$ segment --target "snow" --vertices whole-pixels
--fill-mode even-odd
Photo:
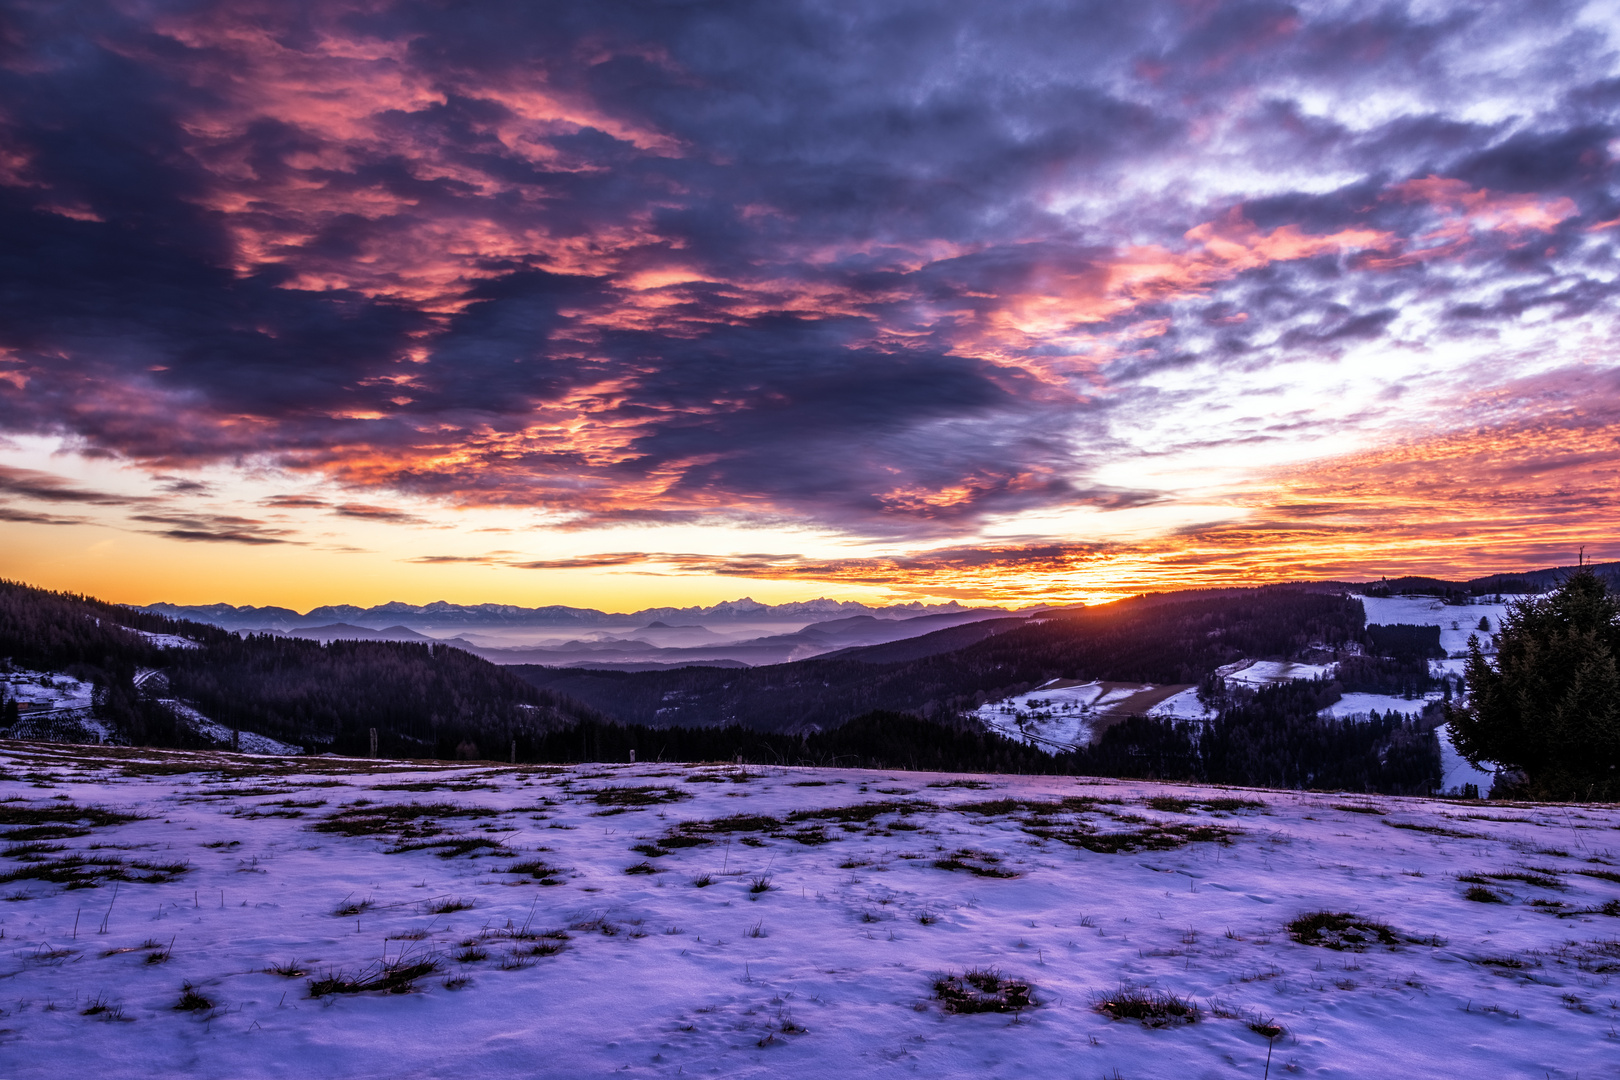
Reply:
[[[19,702],[19,721],[9,728],[0,728],[0,737],[102,743],[111,740],[112,732],[92,714],[94,685],[66,675],[14,668],[0,673],[0,685],[6,698]]]
[[[265,755],[296,755],[304,753],[302,747],[281,742],[270,737],[246,730],[235,733],[230,728],[207,717],[193,707],[176,699],[160,699],[166,705],[183,719],[193,730],[207,738],[226,746],[231,745],[234,734],[237,746],[242,753]]]
[[[1131,714],[1183,720],[1207,720],[1212,712],[1198,699],[1196,686],[1066,680],[1058,679],[1029,692],[982,705],[973,714],[993,730],[1008,737],[1056,753],[1089,743],[1111,723]],[[1336,666],[1243,660],[1223,667],[1216,672],[1232,684],[1260,687],[1292,679],[1311,679],[1331,675]]]
[[[0,1043],[9,1080],[85,1075],[144,1078],[661,1076],[1260,1077],[1269,1047],[1245,1020],[1281,1024],[1270,1072],[1331,1077],[1620,1077],[1615,1037],[1620,920],[1596,912],[1620,895],[1617,847],[1620,807],[1481,803],[1243,790],[1053,777],[951,776],[816,769],[737,770],[669,765],[548,768],[309,759],[8,743],[0,746],[0,813],[97,805],[144,816],[52,842],[71,854],[190,865],[168,881],[71,890],[36,879],[8,881],[0,911]],[[1076,796],[1122,800],[1043,816],[1115,832],[1180,821],[1238,829],[1232,841],[1108,855],[1037,836],[1027,816],[966,811],[968,802]],[[454,833],[501,843],[499,855],[441,858],[430,848],[395,852],[397,835],[347,835],[310,828],[363,798],[383,806],[444,803],[493,815],[440,819]],[[881,800],[927,802],[850,829],[825,821],[826,844],[742,831],[653,858],[630,850],[686,822],[861,805]],[[979,965],[1030,981],[1037,1006],[1020,1015],[946,1015],[930,993],[935,977]],[[407,993],[310,997],[309,978],[375,963],[383,957],[436,957],[442,969]],[[1310,910],[1349,911],[1393,926],[1401,943],[1342,953],[1291,941],[1285,923]],[[1157,1031],[1104,1017],[1093,1005],[1124,982],[1192,997],[1201,1022]],[[647,807],[602,806],[595,791],[651,784],[688,797]],[[1147,800],[1157,796],[1257,799],[1261,808],[1154,810]],[[1457,876],[1510,873],[1533,879],[1485,878],[1506,903],[1470,903]],[[936,858],[971,848],[968,863],[1018,874],[1003,879],[934,867]],[[554,887],[502,870],[531,858],[559,867]],[[216,1005],[192,1014],[174,1009],[186,982]],[[13,848],[0,861],[0,873],[35,866]],[[567,933],[567,940],[513,937],[522,927]],[[563,946],[555,955],[512,958],[539,942]],[[468,940],[488,954],[456,959]],[[644,861],[662,873],[625,874]]]
[[[1150,709],[1147,715],[1166,719],[1198,720],[1207,719],[1212,715],[1210,710],[1198,697],[1196,686],[1177,693]]]
[[[199,643],[190,639],[178,635],[166,634],[137,630],[132,631],[146,639],[151,643],[161,648],[194,649],[201,647]]]
[[[1064,680],[1057,679],[1029,692],[980,706],[973,714],[990,728],[1010,738],[1057,753],[1089,742],[1110,722],[1127,715],[1147,714],[1184,695],[1188,689],[1180,686],[1158,687],[1151,684]]]
[[[1277,661],[1247,661],[1218,670],[1229,685],[1234,683],[1259,688],[1292,680],[1307,680],[1328,677],[1334,672],[1336,665],[1332,664],[1318,665]]]
[[[1427,699],[1408,699],[1401,696],[1354,692],[1342,694],[1338,701],[1319,712],[1320,716],[1342,718],[1358,717],[1363,718],[1376,709],[1381,715],[1393,711],[1403,715],[1420,716]]]
[[[1441,628],[1441,645],[1450,657],[1466,653],[1468,637],[1472,634],[1478,636],[1485,647],[1489,648],[1488,634],[1494,636],[1512,601],[1501,603],[1472,603],[1465,605],[1448,605],[1433,597],[1415,596],[1371,597],[1357,596],[1364,606],[1368,624],[1400,624],[1437,626]],[[1478,630],[1481,617],[1488,618],[1491,629],[1488,633]]]
[[[5,698],[19,701],[20,707],[52,710],[89,709],[93,703],[94,684],[65,675],[21,669],[0,673],[0,684],[4,685]]]
[[[1474,784],[1480,795],[1488,795],[1495,780],[1494,773],[1479,769],[1470,764],[1456,749],[1451,740],[1448,723],[1435,729],[1440,741],[1443,776],[1440,789],[1442,794],[1460,794],[1465,785]]]
[[[65,675],[18,669],[0,673],[6,698],[16,698],[22,710],[18,725],[9,732],[9,737],[76,743],[83,742],[107,743],[120,741],[109,728],[92,714],[94,685]],[[232,742],[232,731],[185,703],[173,698],[157,698],[199,734],[227,746]],[[274,755],[295,755],[303,753],[303,748],[252,732],[240,732],[239,748],[246,753]],[[133,680],[137,688],[163,675],[160,669],[140,669]],[[0,737],[8,734],[0,728]]]

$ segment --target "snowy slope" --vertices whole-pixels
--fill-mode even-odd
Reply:
[[[266,755],[298,755],[304,752],[302,747],[291,745],[251,731],[233,732],[231,728],[209,718],[190,705],[176,699],[160,699],[196,732],[206,738],[227,747],[234,743],[244,753]]]
[[[161,648],[190,649],[200,648],[199,643],[188,638],[176,635],[159,633],[135,629],[133,632],[146,639],[151,643]]]
[[[1198,708],[1197,716],[1203,716],[1202,707],[1196,701],[1196,689],[1179,686],[1158,687],[1148,684],[1056,679],[1032,691],[980,706],[973,714],[993,730],[1008,737],[1056,753],[1089,743],[1106,724],[1128,715],[1181,715],[1181,709]],[[1190,707],[1186,700],[1188,693],[1194,698]]]
[[[1331,664],[1310,664],[1262,660],[1258,661],[1246,661],[1217,670],[1229,685],[1237,684],[1256,689],[1292,680],[1309,680],[1330,677],[1337,665]]]
[[[1495,635],[1510,604],[1476,603],[1458,606],[1448,605],[1433,597],[1414,596],[1373,597],[1360,596],[1369,624],[1401,624],[1437,626],[1441,628],[1441,645],[1451,657],[1465,652],[1470,634],[1478,635],[1487,646],[1487,634]],[[1489,619],[1489,632],[1479,631],[1478,626],[1482,617]]]
[[[1281,1024],[1270,1074],[1333,1077],[1620,1077],[1619,918],[1620,856],[1620,810],[1247,791],[1055,778],[640,765],[556,769],[275,758],[9,743],[0,745],[0,831],[9,831],[0,907],[0,1071],[7,1077],[561,1077],[626,1076],[1261,1077],[1269,1046],[1249,1020]],[[937,975],[979,966],[1029,980],[1036,1006],[1019,1014],[948,1015],[931,991]],[[1125,982],[1192,998],[1200,1022],[1157,1030],[1103,1016],[1094,1005]],[[1319,908],[1388,923],[1394,944],[1340,952],[1292,941],[1285,924]],[[435,962],[409,993],[312,994],[311,980],[376,970],[382,959]],[[142,815],[126,823],[86,820],[51,840],[85,806]],[[1177,843],[1175,829],[1232,829],[1229,841]],[[1109,835],[1137,833],[1137,849],[1107,854]],[[91,871],[132,880],[67,889]],[[1465,900],[1468,887],[1487,889],[1503,903]],[[196,1011],[176,1009],[189,982]]]

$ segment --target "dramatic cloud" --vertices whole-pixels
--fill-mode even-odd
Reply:
[[[1134,575],[1248,577],[1460,560],[1486,564],[1614,536],[1612,402],[1620,229],[1620,55],[1612,12],[1580,4],[1003,3],[445,4],[391,1],[107,3],[7,3],[0,70],[0,432],[152,473],[150,506],[17,467],[0,473],[11,522],[68,522],[41,507],[79,504],[174,539],[277,545],[347,528],[418,530],[442,511],[537,516],[491,526],[572,538],[600,530],[696,529],[760,530],[786,552],[797,532],[880,546],[845,558],[634,552],[605,556],[414,554],[411,565],[709,573],[988,592],[1067,587],[1135,552]]]

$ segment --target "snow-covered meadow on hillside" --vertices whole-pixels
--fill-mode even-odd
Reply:
[[[1215,713],[1194,686],[1055,679],[1029,691],[980,705],[973,716],[998,734],[1057,754],[1094,742],[1106,728],[1128,716],[1139,715],[1168,720],[1209,721]],[[1433,676],[1461,676],[1470,636],[1478,635],[1487,654],[1494,651],[1493,636],[1513,603],[1480,601],[1464,605],[1449,604],[1430,596],[1356,597],[1365,607],[1367,624],[1400,624],[1437,627],[1447,658],[1428,661]],[[1333,678],[1338,664],[1244,659],[1216,670],[1227,686],[1253,690],[1291,680]],[[1444,696],[1438,687],[1418,698],[1351,692],[1320,712],[1322,718],[1366,719],[1369,713],[1415,715]],[[1454,748],[1446,724],[1437,729],[1441,759],[1440,793],[1459,794],[1470,784],[1481,793],[1489,793],[1495,775],[1470,765]],[[1480,630],[1482,618],[1490,629]]]
[[[1273,1075],[1620,1077],[1620,808],[1457,802],[1077,779],[658,764],[552,767],[371,761],[9,743],[1,745],[0,1058],[5,1076],[546,1076],[645,1075],[1242,1077]],[[1136,1003],[1164,1023],[1109,1018]],[[966,1012],[968,999],[1010,1009]]]

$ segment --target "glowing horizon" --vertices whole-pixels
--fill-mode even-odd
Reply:
[[[1453,578],[1620,557],[1620,364],[1615,347],[1620,276],[1620,32],[1600,5],[1393,5],[1368,14],[1324,4],[1135,5],[702,8],[488,3],[475,21],[415,0],[261,5],[233,1],[138,8],[115,2],[21,11],[0,62],[0,213],[11,241],[0,262],[0,575],[129,603],[555,603],[614,610],[756,600],[1092,602],[1163,589],[1424,574]]]

